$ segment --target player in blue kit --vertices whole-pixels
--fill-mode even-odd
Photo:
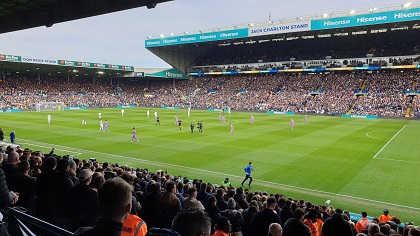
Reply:
[[[243,185],[249,178],[250,180],[248,185],[250,189],[251,187],[251,183],[253,180],[253,178],[251,176],[251,172],[255,170],[254,169],[253,166],[252,168],[253,162],[249,162],[249,165],[248,166],[244,168],[244,171],[246,175],[244,180],[242,181],[241,185],[243,188]]]

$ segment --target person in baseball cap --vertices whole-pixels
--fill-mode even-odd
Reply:
[[[384,214],[379,217],[379,221],[382,222],[386,222],[390,220],[391,220],[391,216],[389,215],[389,211],[386,209],[383,210]]]

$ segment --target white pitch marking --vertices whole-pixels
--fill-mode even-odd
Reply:
[[[385,160],[389,161],[402,162],[407,163],[420,164],[420,162],[411,161],[403,160],[392,159],[382,158],[375,158],[378,160]]]
[[[55,148],[54,146],[54,150],[59,150],[69,152],[74,154],[75,155],[79,155],[84,154],[80,152],[76,152],[60,148]],[[21,142],[19,143],[31,145],[34,146],[36,146],[44,148],[51,148],[51,146],[47,146],[36,144],[29,143],[25,142]]]
[[[376,131],[373,131],[367,132],[364,134],[370,138],[379,140],[383,141],[387,141],[386,140],[374,137],[374,136],[369,135],[370,133],[374,133],[374,132],[376,133],[381,132],[396,131],[394,130],[380,130]]]
[[[233,177],[243,179],[243,176],[239,176],[223,173],[217,172],[201,169],[183,166],[178,165],[159,162],[147,160],[124,156],[118,155],[87,150],[77,148],[67,147],[69,149],[77,150],[86,153],[91,153],[106,156],[112,156],[121,159],[133,160],[138,161],[160,165],[164,165],[171,166],[179,168],[192,170],[201,172],[205,172],[217,175],[224,176]],[[300,190],[330,195],[333,195],[347,198],[354,199],[376,203],[387,205],[395,206],[404,208],[416,210],[420,210],[420,208],[391,203],[368,199],[347,195],[318,190],[311,189],[307,188],[284,184],[271,182],[262,180],[258,180],[261,182],[277,186],[282,186]],[[51,145],[53,144],[44,143],[44,145]]]
[[[404,125],[389,141],[377,152],[373,158],[375,159],[379,154],[380,153],[381,153],[384,148],[396,137],[406,126],[407,125]]]

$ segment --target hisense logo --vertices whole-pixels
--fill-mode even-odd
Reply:
[[[169,77],[173,77],[178,78],[182,77],[182,74],[175,73],[169,72],[171,71],[166,71],[166,76]]]

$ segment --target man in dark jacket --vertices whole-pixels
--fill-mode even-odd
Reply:
[[[14,193],[8,189],[4,172],[1,168],[0,170],[0,208],[2,208],[6,207],[10,204],[13,204],[17,202],[18,200],[19,195],[15,193]]]
[[[4,139],[4,132],[2,128],[0,128],[0,141],[3,141]]]
[[[132,194],[133,188],[127,182],[120,178],[113,178],[105,181],[98,191],[98,204],[102,217],[94,227],[79,228],[73,235],[86,236],[95,236],[100,235],[117,236],[121,236],[121,231],[123,226],[123,222],[130,212],[132,201]]]
[[[299,208],[295,210],[294,214],[294,218],[290,218],[284,225],[283,230],[283,236],[311,236],[311,233],[309,227],[303,223],[304,217],[305,212],[301,209]]]
[[[227,201],[225,199],[225,190],[222,188],[218,188],[216,193],[217,207],[222,211],[226,210],[227,208]]]
[[[340,209],[336,209],[335,213],[330,218],[326,219],[322,228],[322,231],[323,235],[328,236],[333,236],[337,235],[344,236],[351,236],[353,235],[351,227],[349,223],[343,217],[343,211]]]
[[[146,195],[141,203],[143,207],[144,212],[144,216],[143,218],[147,224],[148,228],[152,228],[158,226],[159,216],[158,211],[156,210],[158,206],[158,201],[162,195],[160,189],[160,184],[156,182],[151,182],[148,187],[149,191]]]
[[[74,184],[70,177],[70,164],[69,160],[63,158],[58,161],[57,166],[56,172],[53,178],[52,185],[49,190],[49,192],[52,196],[49,206],[51,207],[52,211],[52,217],[54,221],[50,222],[56,225],[65,229],[70,229],[70,223],[69,204],[70,200],[69,195],[70,191],[74,186]]]
[[[19,173],[18,165],[19,161],[19,155],[17,152],[13,151],[9,152],[7,157],[7,161],[3,166],[2,164],[1,169],[3,169],[8,186],[8,188],[12,190],[14,186],[12,185],[14,185],[13,181],[15,176]]]
[[[233,198],[235,198],[234,199],[241,209],[247,209],[249,206],[248,202],[246,201],[245,196],[243,192],[243,188],[242,187],[238,187],[236,190],[236,192]]]
[[[159,222],[157,222],[159,227],[164,228],[171,228],[173,219],[174,219],[178,212],[179,212],[183,209],[182,208],[180,200],[176,195],[176,190],[175,185],[173,181],[171,181],[166,183],[165,188],[166,192],[164,192],[158,201],[158,207],[159,208],[155,209],[159,211]]]
[[[16,130],[12,130],[12,131],[9,136],[10,136],[10,139],[11,143],[15,143],[16,138],[15,131]]]
[[[259,211],[255,216],[251,224],[250,231],[251,231],[251,235],[267,235],[268,233],[269,225],[272,223],[276,223],[280,224],[281,222],[280,216],[275,212],[275,207],[276,209],[277,202],[276,198],[272,197],[270,197],[267,201],[266,206],[263,210]]]
[[[97,222],[99,211],[97,197],[97,192],[88,185],[91,183],[93,172],[88,169],[84,169],[79,172],[78,177],[80,184],[79,184],[70,190],[70,208],[69,208],[71,220],[71,227],[72,231],[85,226],[94,226]]]
[[[19,200],[16,204],[16,206],[20,206],[25,208],[30,215],[35,216],[36,201],[35,188],[36,178],[29,176],[30,165],[28,161],[24,160],[18,164],[19,173],[13,178],[13,184],[10,190],[17,192],[19,192]]]
[[[284,206],[280,212],[280,216],[281,220],[282,221],[281,226],[284,227],[285,222],[289,219],[294,217],[293,211],[291,209],[292,202],[290,200],[286,200]]]

